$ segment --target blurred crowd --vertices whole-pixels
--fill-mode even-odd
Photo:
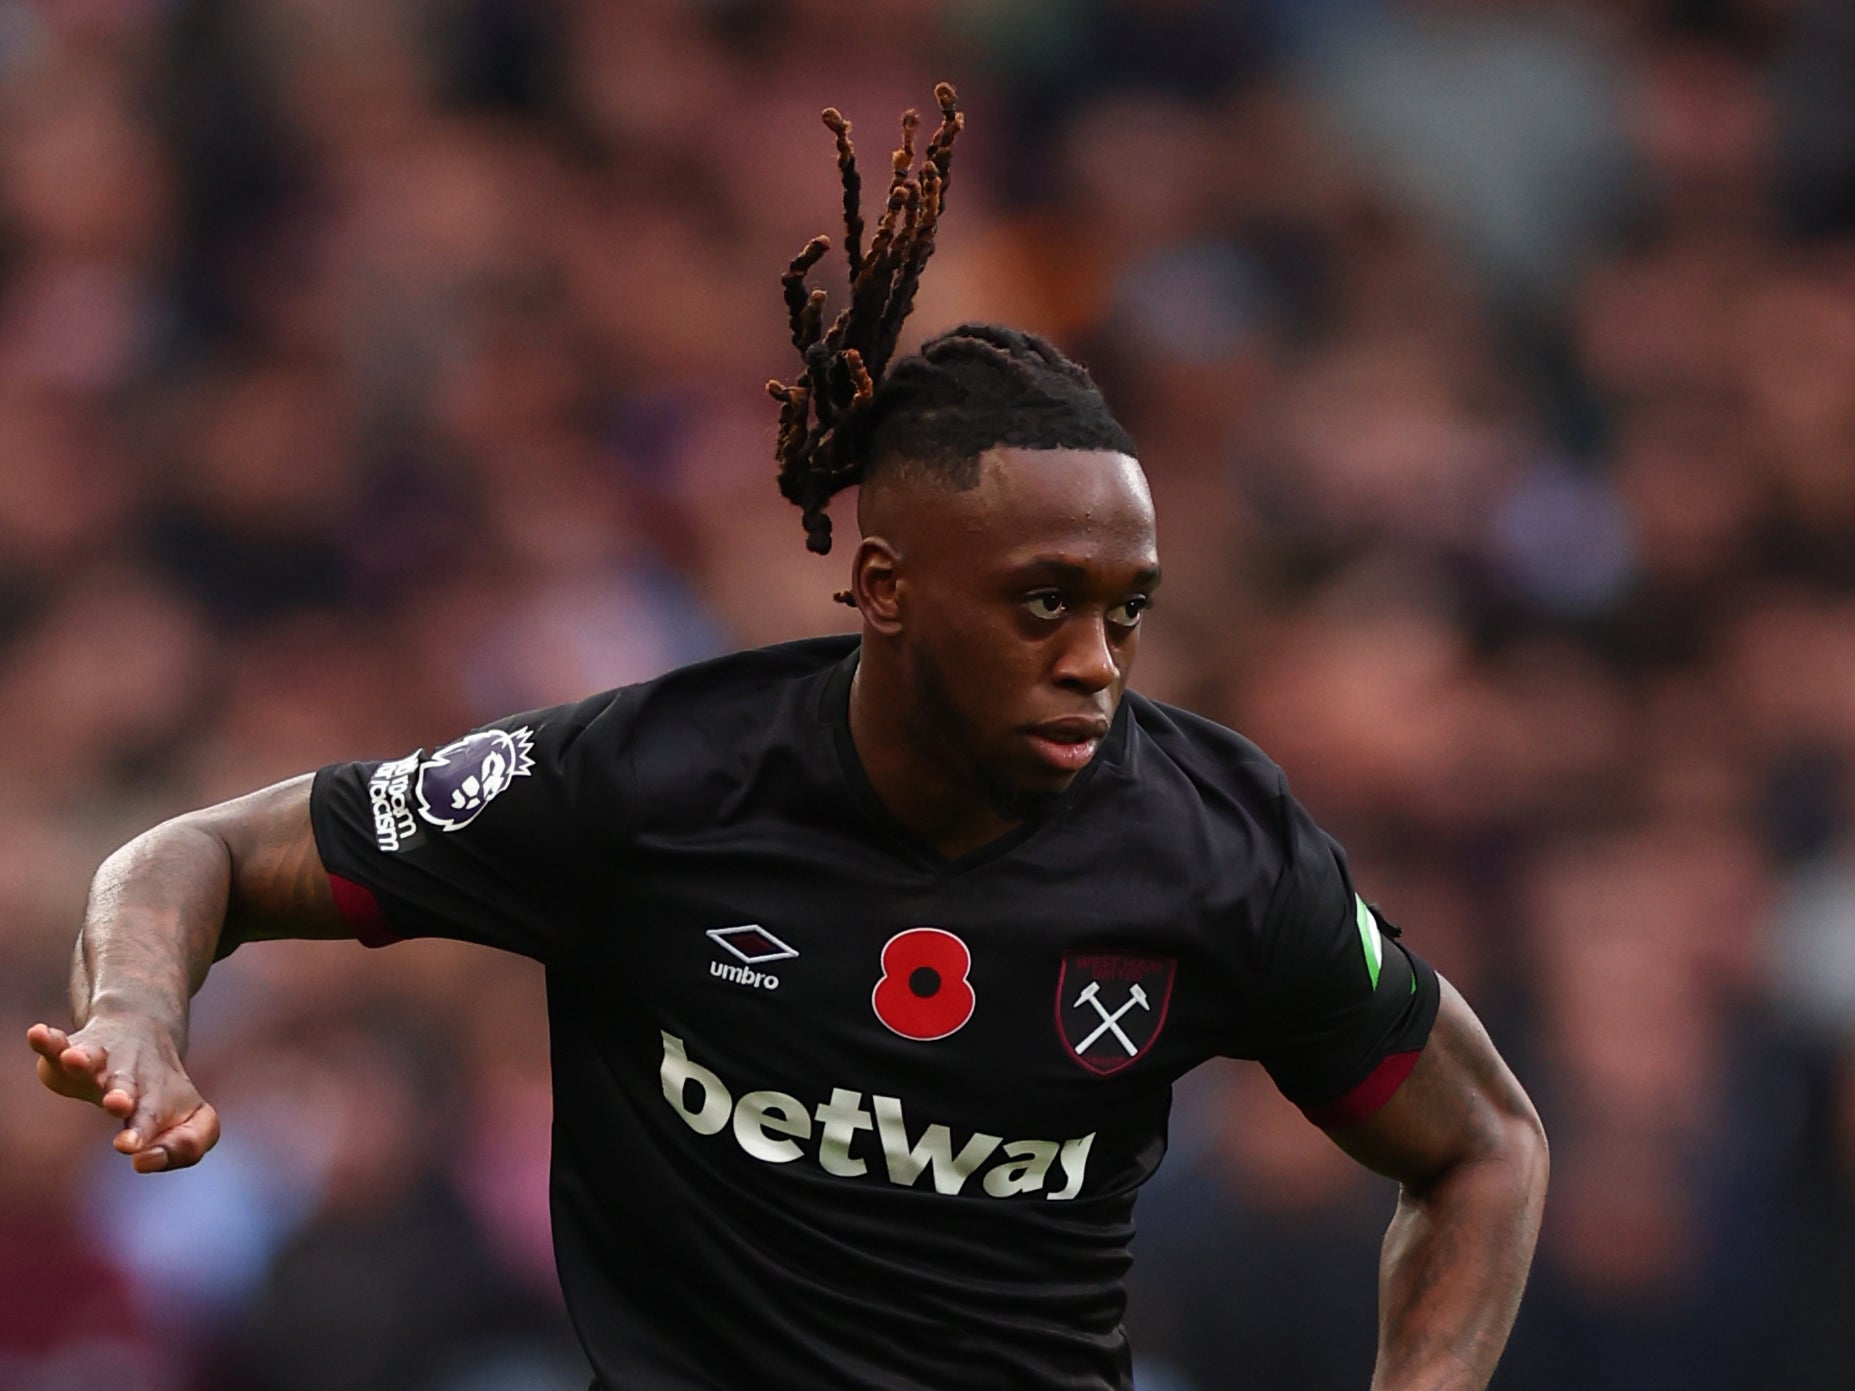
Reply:
[[[22,1035],[34,1017],[61,1022],[68,953],[95,863],[156,819],[345,757],[395,757],[507,712],[571,699],[728,648],[843,627],[841,554],[818,560],[773,484],[770,377],[793,371],[776,277],[809,235],[839,228],[826,102],[851,116],[867,168],[880,170],[900,110],[954,79],[970,117],[910,339],[976,317],[1044,330],[1089,364],[1137,440],[1158,501],[1166,579],[1134,684],[1251,734],[1352,854],[1357,881],[1477,1006],[1540,1105],[1554,1144],[1553,1188],[1533,1283],[1497,1389],[1844,1391],[1855,1382],[1855,227],[1855,6],[1822,0],[968,0],[914,5],[805,0],[21,0],[0,7],[0,728],[0,1024],[16,1050],[0,1074],[0,1387],[33,1391],[578,1391],[586,1379],[559,1306],[546,1228],[547,1050],[538,968],[449,944],[248,946],[217,968],[198,1002],[190,1063],[227,1136],[198,1170],[140,1180],[111,1153],[103,1117],[37,1091]],[[1180,1086],[1170,1160],[1143,1200],[1129,1325],[1147,1391],[1363,1388],[1371,1368],[1377,1243],[1394,1195],[1335,1151],[1248,1066],[1207,1067]]]

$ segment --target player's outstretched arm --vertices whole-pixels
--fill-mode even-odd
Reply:
[[[1385,1105],[1369,1119],[1330,1133],[1351,1156],[1402,1184],[1397,1210],[1385,1239],[1381,1266],[1379,1350],[1371,1391],[1479,1391],[1487,1385],[1512,1327],[1539,1231],[1548,1173],[1547,1141],[1536,1111],[1461,995],[1443,980],[1440,1010],[1430,1038],[1411,1075]]]
[[[54,1092],[96,1104],[124,1123],[114,1145],[141,1173],[195,1164],[218,1140],[219,1124],[213,1108],[201,1098],[184,1068],[190,998],[203,981],[227,923],[248,937],[336,937],[350,935],[335,904],[314,840],[309,813],[310,776],[305,775],[235,800],[173,819],[139,836],[107,858],[96,874],[74,956],[70,989],[76,1029],[70,1032],[41,1023],[28,1030],[41,1081]]]

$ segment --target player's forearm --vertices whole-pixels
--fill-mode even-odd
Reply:
[[[1514,1321],[1540,1226],[1548,1168],[1546,1140],[1535,1119],[1515,1116],[1503,1124],[1499,1143],[1481,1156],[1457,1165],[1420,1192],[1405,1188],[1385,1240],[1380,1281],[1380,1347],[1371,1391],[1478,1391],[1487,1386]]]
[[[189,1002],[210,967],[227,911],[232,869],[230,852],[221,837],[184,817],[149,830],[111,855],[96,872],[74,960],[71,987],[73,1013],[80,1028],[96,1014],[109,1012],[137,1018],[168,1034],[179,1052],[185,1048]]]

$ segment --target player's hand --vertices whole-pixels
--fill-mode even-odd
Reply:
[[[100,1018],[73,1034],[40,1022],[28,1030],[27,1041],[37,1056],[38,1077],[47,1088],[58,1094],[94,1104],[123,1123],[113,1147],[130,1158],[135,1171],[145,1173],[187,1167],[198,1162],[219,1139],[220,1125],[215,1109],[203,1100],[189,1077],[170,1039],[146,1026],[118,1019]]]

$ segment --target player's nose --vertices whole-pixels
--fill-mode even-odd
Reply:
[[[1112,686],[1120,674],[1117,656],[1109,636],[1104,616],[1098,614],[1080,615],[1065,627],[1065,640],[1058,649],[1053,675],[1059,684],[1093,694]]]

